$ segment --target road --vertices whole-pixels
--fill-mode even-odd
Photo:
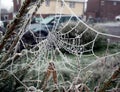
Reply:
[[[120,36],[120,22],[113,22],[111,23],[100,23],[96,25],[98,25],[105,28],[106,29],[108,34],[117,35],[115,36]],[[120,38],[112,37],[107,37],[110,38],[110,39],[111,42],[116,41],[114,42],[119,41],[120,43]]]

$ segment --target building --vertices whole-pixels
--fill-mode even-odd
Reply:
[[[21,6],[22,0],[13,0],[13,16],[17,15],[15,14],[18,13],[19,10]]]
[[[99,6],[99,1],[101,0],[88,0],[87,5],[86,14],[88,19],[88,17],[91,17],[95,17],[93,18],[99,17],[100,14],[97,13],[100,13]]]
[[[85,0],[65,0],[65,4],[62,0],[45,0],[45,2],[43,2],[43,3],[39,9],[38,8],[37,15],[40,16],[41,15],[45,17],[45,16],[57,14],[73,14],[73,12],[78,16],[80,16],[84,14],[84,10],[86,10],[84,8]],[[22,3],[24,0],[14,0],[14,9],[15,7],[14,12],[16,13],[20,7]],[[34,8],[32,8],[29,12],[30,15],[34,10]]]
[[[12,20],[13,19],[13,15],[12,12],[9,12],[5,9],[1,9],[1,20],[3,21]]]
[[[120,6],[120,0],[88,0],[87,4],[87,8],[86,13],[87,18],[91,17],[96,18],[98,18],[104,20],[114,20],[115,18],[115,16],[120,15],[120,10],[119,12]]]
[[[1,21],[5,22],[4,23],[5,28],[6,26],[13,18],[13,13],[12,12],[8,12],[6,9],[1,9]]]

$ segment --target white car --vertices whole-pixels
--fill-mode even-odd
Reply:
[[[120,15],[119,15],[115,17],[115,20],[120,21]]]
[[[0,26],[3,27],[4,25],[2,21],[0,21]]]

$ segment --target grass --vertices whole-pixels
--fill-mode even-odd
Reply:
[[[91,92],[93,92],[94,87],[102,83],[107,79],[109,78],[114,69],[113,70],[113,65],[117,64],[120,61],[115,61],[120,59],[119,57],[118,59],[119,55],[116,55],[116,57],[108,57],[106,60],[106,62],[102,62],[106,59],[100,60],[99,60],[91,53],[86,53],[81,56],[76,57],[76,55],[65,53],[63,53],[64,57],[64,58],[59,54],[54,54],[56,55],[55,66],[57,71],[58,79],[58,83],[61,90],[62,85],[63,86],[67,89],[66,87],[69,86],[71,86],[67,83],[68,81],[72,83],[74,81],[73,79],[78,76],[79,71],[82,70],[79,75],[79,76],[81,79],[82,83],[86,84],[91,90]],[[33,55],[29,53],[26,54],[28,55],[25,55],[17,60],[15,64],[14,62],[13,69],[17,69],[20,70],[24,65],[21,64],[25,64],[27,65],[31,60],[35,61],[36,60],[35,64],[33,65],[25,76],[24,80],[31,80],[31,78],[35,79],[35,80],[39,78],[41,81],[44,76],[44,74],[48,66],[48,62],[51,60],[49,56],[49,58],[48,61],[44,61],[42,56],[37,59],[35,58],[34,60],[35,55]],[[118,52],[120,48],[120,45],[118,44],[113,44],[109,46],[109,49],[108,54],[112,54]],[[102,49],[101,50],[95,51],[95,54],[100,57],[104,56],[106,51],[107,50]],[[54,84],[52,78],[51,78],[48,84],[47,90],[51,90],[51,86],[54,90]],[[29,86],[32,84],[30,83],[25,84],[28,86]],[[35,83],[36,84],[32,83],[36,86],[38,85]],[[68,62],[64,60],[67,59],[68,61]],[[86,66],[91,65],[88,67]],[[28,56],[29,58],[26,57]],[[21,66],[16,66],[19,65]],[[92,64],[93,63],[95,64]],[[86,67],[88,68],[85,68]]]
[[[120,54],[114,56],[111,56],[106,58],[100,59],[100,60],[96,58],[93,54],[83,54],[81,58],[80,59],[80,66],[82,70],[83,68],[84,70],[82,71],[80,75],[82,78],[84,83],[86,83],[91,90],[91,92],[93,92],[94,87],[97,86],[105,81],[107,80],[105,79],[108,79],[113,71],[114,71],[116,67],[120,65],[119,63],[120,63],[119,59],[120,59],[119,55],[120,55]],[[119,52],[120,47],[119,47],[120,45],[118,44],[112,44],[109,46],[109,50],[107,51],[107,55],[110,54],[108,55],[114,54],[118,52]],[[77,63],[78,64],[76,57],[76,56],[70,54],[66,54],[66,56],[69,60],[71,63],[72,64],[76,66],[77,67],[78,67]],[[102,49],[102,50],[97,51],[99,52],[95,51],[95,53],[96,55],[100,57],[98,58],[105,56],[106,54],[106,50]],[[84,69],[84,68],[92,63],[95,63],[93,64],[89,67],[86,69]],[[112,86],[112,87],[116,87],[114,86],[116,85]],[[76,73],[78,72],[76,72],[75,75],[77,75]],[[64,62],[63,60],[62,62]]]

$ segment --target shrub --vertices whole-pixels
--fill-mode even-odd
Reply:
[[[93,49],[92,48],[93,43],[94,42],[95,42],[94,45],[94,50],[99,50],[97,49],[105,48],[107,44],[107,37],[106,37],[102,35],[98,35],[96,40],[95,38],[97,34],[97,33],[92,30],[91,29],[86,27],[84,24],[80,23],[77,24],[73,22],[71,23],[70,23],[66,26],[63,28],[62,29],[61,33],[64,34],[65,34],[63,38],[67,38],[65,39],[70,38],[75,38],[76,40],[73,44],[73,40],[72,40],[68,42],[67,40],[68,43],[76,45],[83,45],[85,50]],[[97,26],[96,26],[92,29],[95,29],[99,32],[106,32],[104,28],[101,28]],[[80,38],[80,42],[78,41]],[[59,30],[61,30],[60,28]],[[91,41],[93,41],[92,43]],[[90,41],[91,43],[89,43]]]

